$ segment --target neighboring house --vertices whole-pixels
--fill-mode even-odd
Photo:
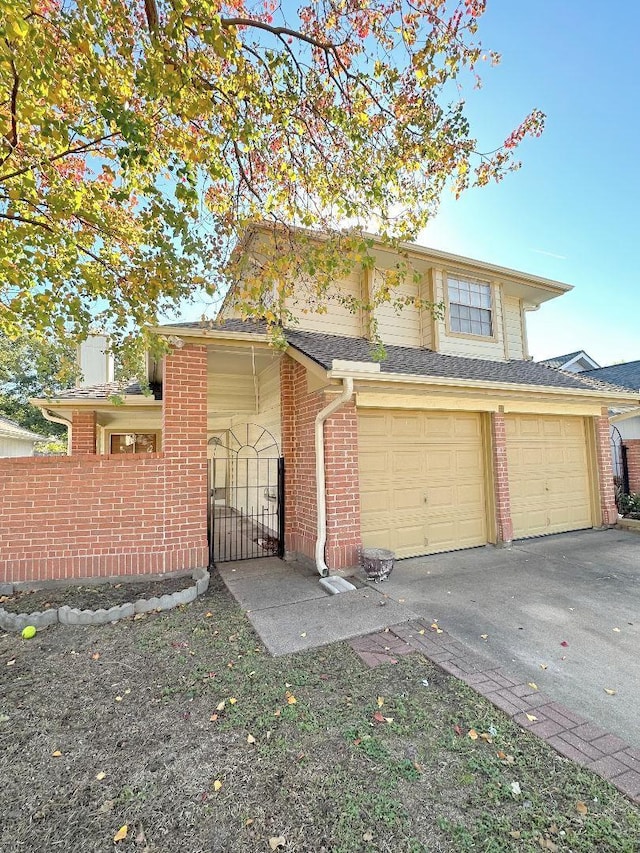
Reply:
[[[622,444],[626,449],[626,459],[628,470],[629,491],[633,493],[640,493],[640,409],[636,408],[627,409],[614,408],[610,410],[610,421]],[[609,382],[635,392],[640,391],[640,361],[634,361],[586,371],[585,376],[601,381]]]
[[[573,373],[580,373],[598,368],[601,366],[596,362],[584,351],[579,351],[564,355],[557,356],[540,361],[540,363],[550,367],[564,370]]]
[[[34,455],[34,445],[38,442],[46,440],[46,437],[32,432],[25,429],[13,421],[0,415],[0,457],[29,457]]]
[[[143,573],[193,568],[207,562],[277,553],[315,560],[320,572],[343,570],[356,564],[360,547],[390,548],[401,558],[476,546],[509,544],[512,539],[613,524],[617,521],[609,449],[608,406],[638,406],[640,393],[531,362],[527,344],[526,313],[570,290],[568,285],[467,258],[412,245],[403,250],[411,270],[399,295],[445,305],[442,319],[410,303],[401,312],[386,303],[374,310],[379,333],[386,346],[386,360],[373,359],[369,316],[350,312],[338,298],[329,298],[326,314],[313,311],[300,286],[288,306],[299,322],[285,326],[286,352],[274,348],[264,327],[239,320],[231,293],[216,324],[183,323],[159,328],[175,347],[162,363],[149,363],[149,380],[157,394],[145,396],[137,384],[123,389],[105,382],[65,392],[54,399],[35,401],[49,416],[70,423],[70,457],[51,461],[46,471],[23,465],[0,465],[0,477],[11,478],[11,502],[0,507],[0,568],[5,576],[19,579]],[[340,287],[364,302],[398,258],[376,242],[374,270],[356,268]],[[265,234],[257,228],[243,249],[256,252]],[[23,529],[28,517],[26,546],[5,531]]]

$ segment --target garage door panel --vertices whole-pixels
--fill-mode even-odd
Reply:
[[[592,526],[589,465],[584,420],[576,417],[522,416],[506,416],[507,454],[514,538],[520,538],[583,528]]]
[[[359,439],[362,537],[365,547],[387,547],[399,557],[415,556],[483,544],[487,542],[485,502],[483,437],[481,417],[477,414],[428,412],[411,414],[390,411],[382,415],[374,410],[360,413]],[[379,430],[382,422],[386,424],[384,434]]]

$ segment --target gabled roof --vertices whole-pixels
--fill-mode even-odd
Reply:
[[[14,438],[32,442],[45,440],[46,436],[32,432],[22,427],[12,420],[0,415],[0,434],[4,437]]]
[[[640,391],[640,360],[621,364],[613,365],[583,372],[581,375],[598,380],[610,382],[622,387],[635,391]]]
[[[581,358],[591,365],[590,369],[599,368],[599,364],[584,351],[580,350],[569,354],[556,356],[548,359],[541,360],[539,363],[549,367],[565,369],[571,364],[577,361]]]

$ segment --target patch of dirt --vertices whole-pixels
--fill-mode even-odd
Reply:
[[[174,593],[194,585],[195,582],[190,575],[178,578],[168,578],[156,581],[144,581],[128,583],[62,586],[31,591],[17,591],[11,596],[0,596],[0,604],[6,611],[14,613],[33,613],[67,605],[73,608],[94,610],[106,609],[126,603]]]

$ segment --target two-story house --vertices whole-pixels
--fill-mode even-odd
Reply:
[[[79,460],[73,478],[60,480],[65,497],[56,504],[60,522],[49,569],[36,568],[33,545],[20,553],[20,573],[25,577],[128,573],[196,567],[205,561],[207,546],[214,561],[277,553],[313,559],[321,572],[353,566],[360,547],[386,547],[402,558],[476,546],[508,544],[512,539],[614,524],[616,519],[609,449],[608,406],[637,404],[639,394],[532,362],[527,349],[526,314],[571,289],[568,285],[498,266],[409,244],[403,254],[410,270],[399,290],[407,304],[401,310],[386,302],[372,309],[387,355],[381,362],[372,357],[371,318],[346,306],[344,298],[329,299],[321,313],[294,287],[287,307],[296,319],[285,322],[286,351],[274,348],[264,327],[240,320],[231,291],[216,324],[183,323],[159,328],[175,345],[162,364],[148,365],[155,396],[144,396],[136,384],[121,391],[121,399],[113,401],[114,383],[86,386],[37,403],[49,416],[69,423],[72,460]],[[336,287],[362,305],[398,260],[382,243],[373,244],[374,268],[357,267]],[[16,493],[39,491],[32,473],[15,486]],[[250,254],[265,236],[258,228],[243,246]],[[71,531],[80,516],[82,548],[76,547]],[[441,314],[424,307],[428,302],[442,305]]]

